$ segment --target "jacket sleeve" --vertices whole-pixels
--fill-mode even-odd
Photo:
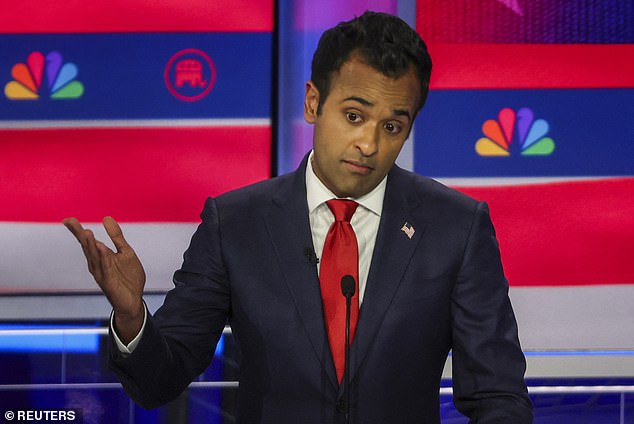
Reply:
[[[163,405],[178,396],[196,376],[206,369],[213,357],[215,346],[221,335],[230,313],[231,300],[227,273],[222,259],[218,213],[214,199],[208,199],[201,215],[202,221],[193,236],[189,247],[185,253],[182,267],[174,275],[174,288],[167,294],[164,303],[154,316],[149,315],[139,344],[129,356],[122,355],[110,336],[110,367],[116,373],[129,396],[141,406],[148,409]]]
[[[470,423],[486,424],[501,423],[523,424],[532,422],[533,416],[531,404],[524,379],[526,364],[519,342],[517,325],[508,294],[508,284],[503,273],[498,244],[486,203],[478,203],[452,297],[452,326],[453,348],[452,352],[454,400],[457,409],[470,418]]]

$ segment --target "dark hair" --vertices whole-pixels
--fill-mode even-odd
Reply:
[[[328,96],[332,77],[350,57],[354,52],[369,65],[389,77],[397,78],[407,73],[412,65],[420,81],[421,95],[419,111],[427,97],[432,64],[424,42],[416,32],[400,18],[384,13],[366,11],[363,15],[349,21],[340,23],[322,34],[312,60],[311,79],[319,91],[320,96],[317,114],[321,112],[321,106]]]

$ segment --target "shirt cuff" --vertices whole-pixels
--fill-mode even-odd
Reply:
[[[139,332],[133,340],[129,344],[125,345],[120,339],[117,334],[115,330],[114,323],[114,310],[112,311],[110,319],[110,329],[116,344],[120,352],[125,355],[128,355],[132,353],[139,343],[145,328],[147,316],[147,309],[145,303],[143,303],[144,309],[144,317],[142,326]]]

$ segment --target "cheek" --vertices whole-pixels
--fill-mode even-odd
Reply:
[[[390,168],[397,158],[402,148],[404,143],[402,141],[401,143],[387,142],[385,147],[381,156],[381,165]]]
[[[333,124],[331,121],[325,122],[321,121],[319,125],[315,126],[314,131],[314,138],[315,144],[319,144],[323,150],[327,150],[331,151],[339,144],[339,140],[344,130],[338,125]]]

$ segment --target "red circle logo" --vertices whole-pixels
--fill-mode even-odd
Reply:
[[[192,102],[200,100],[208,95],[215,83],[216,77],[216,71],[215,66],[211,58],[204,52],[200,50],[192,48],[188,48],[180,51],[173,55],[168,62],[165,68],[164,75],[165,82],[168,89],[173,96],[182,101]]]

